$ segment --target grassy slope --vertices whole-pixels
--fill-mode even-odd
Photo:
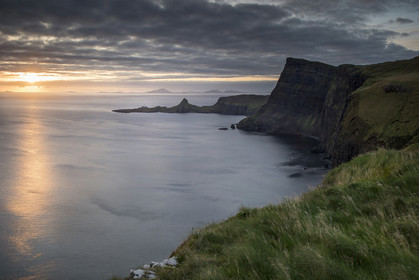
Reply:
[[[418,109],[419,103],[419,57],[405,61],[398,61],[390,63],[383,63],[364,67],[364,73],[373,77],[366,81],[366,85],[358,91],[363,101],[359,110],[360,117],[367,121],[374,129],[365,137],[369,137],[372,134],[381,135],[385,138],[398,137],[402,137],[406,135],[412,135],[417,134],[418,128],[419,114]],[[386,92],[382,89],[389,85],[395,85],[403,90],[400,92]],[[394,142],[396,148],[402,148]]]
[[[192,234],[174,253],[181,261],[180,267],[173,269],[162,269],[158,271],[159,279],[415,279],[419,273],[419,257],[418,244],[419,222],[418,218],[419,210],[419,144],[400,151],[384,150],[359,156],[353,160],[334,169],[326,177],[322,185],[299,198],[258,209],[243,209],[235,216],[221,223],[210,225]]]

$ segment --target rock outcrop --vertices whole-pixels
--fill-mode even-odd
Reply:
[[[259,95],[236,95],[238,96],[220,97],[214,105],[210,106],[197,106],[189,103],[185,97],[178,105],[171,107],[163,107],[159,106],[151,108],[146,107],[142,107],[131,109],[121,109],[113,110],[113,112],[126,113],[130,113],[134,112],[141,113],[153,113],[157,112],[170,113],[212,113],[228,115],[242,115],[249,116],[257,112],[266,102],[269,96]]]
[[[313,62],[301,59],[288,58],[285,67],[275,88],[272,92],[267,103],[254,115],[241,121],[237,127],[245,130],[262,132],[272,134],[292,133],[313,136],[320,140],[321,146],[317,148],[326,151],[330,156],[334,164],[350,160],[354,156],[360,153],[372,150],[380,146],[387,148],[400,148],[418,140],[418,131],[419,121],[418,110],[413,108],[419,108],[419,56],[414,59],[367,66],[343,65],[336,67],[318,62]]]
[[[174,255],[172,258],[166,259],[161,262],[152,262],[149,264],[147,264],[138,269],[131,269],[130,274],[130,276],[124,279],[156,279],[156,275],[154,271],[154,268],[175,267],[179,264],[178,263],[177,259]]]

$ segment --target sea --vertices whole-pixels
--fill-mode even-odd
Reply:
[[[153,261],[160,261],[168,257],[191,233],[208,224],[221,221],[236,214],[241,207],[261,207],[295,197],[319,184],[327,171],[319,155],[310,153],[310,149],[317,143],[315,139],[297,136],[272,136],[230,129],[230,125],[237,123],[245,117],[213,114],[115,113],[111,109],[176,105],[185,97],[194,105],[213,105],[222,94],[143,94],[103,93],[99,94],[47,93],[0,93],[0,279],[110,279],[113,275],[128,276],[130,270]],[[229,130],[218,130],[225,127]]]

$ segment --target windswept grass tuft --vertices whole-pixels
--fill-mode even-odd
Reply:
[[[418,243],[419,223],[418,219],[419,207],[418,191],[419,181],[419,145],[414,145],[402,151],[380,150],[376,152],[363,155],[329,172],[322,185],[297,199],[286,201],[278,205],[272,205],[256,209],[242,208],[237,215],[221,223],[210,225],[194,233],[174,252],[179,257],[180,265],[175,269],[158,271],[158,279],[416,279],[419,274],[419,250]]]

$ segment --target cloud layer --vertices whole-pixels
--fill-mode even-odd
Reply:
[[[88,0],[46,1],[3,0],[0,12],[0,70],[5,72],[32,71],[48,72],[77,75],[81,73],[90,73],[94,79],[106,79],[107,75],[129,80],[148,80],[178,77],[220,77],[262,75],[276,75],[280,73],[286,57],[291,56],[323,61],[335,65],[345,63],[364,64],[390,60],[409,58],[419,54],[400,45],[390,42],[395,38],[408,35],[367,25],[369,17],[391,10],[395,4],[408,10],[418,9],[414,1],[373,1],[352,0],[340,1],[333,5],[328,1],[291,0],[277,1],[228,1],[182,0]],[[402,15],[396,15],[397,22],[403,24],[412,23]]]

